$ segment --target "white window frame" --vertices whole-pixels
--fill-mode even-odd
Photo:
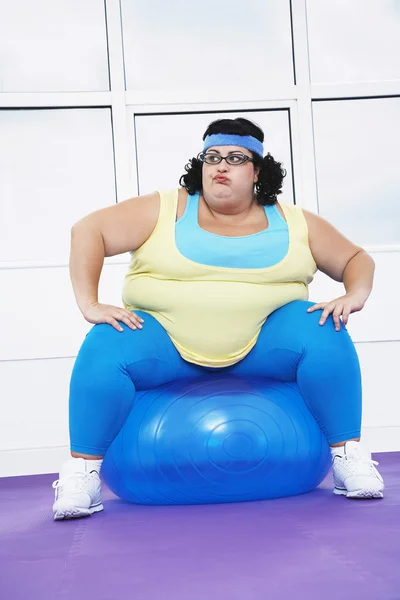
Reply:
[[[228,99],[223,92],[216,93],[211,89],[177,91],[171,90],[163,92],[125,90],[123,45],[120,0],[104,0],[106,15],[110,80],[110,92],[34,93],[0,93],[0,108],[111,107],[117,200],[121,201],[137,194],[136,140],[134,134],[134,119],[136,115],[156,113],[175,113],[254,110],[266,110],[284,108],[289,110],[290,118],[294,179],[297,205],[318,213],[317,189],[312,112],[313,99],[363,99],[381,97],[400,97],[400,80],[337,84],[310,84],[310,77],[306,0],[291,0],[291,14],[295,68],[295,81],[292,85],[268,87],[263,94],[260,89],[238,92],[234,98],[230,89]],[[65,264],[43,264],[38,262],[0,263],[0,268],[31,268],[57,266],[68,266]],[[378,244],[365,246],[369,253],[400,252],[400,244],[390,245]],[[118,263],[122,260],[113,257],[105,262]]]

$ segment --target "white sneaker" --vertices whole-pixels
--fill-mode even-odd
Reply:
[[[89,471],[90,465],[90,461],[86,461],[82,458],[72,458],[63,465],[60,472],[60,478],[53,482],[52,486],[55,490],[55,501],[53,505],[54,520],[77,518],[90,515],[103,510],[103,506],[101,502],[101,483],[99,475],[97,471]]]
[[[383,494],[384,484],[381,476],[374,465],[378,465],[378,462],[371,460],[371,454],[363,446],[360,442],[352,441],[348,441],[343,447],[335,448],[331,448],[332,454],[332,461],[334,484],[333,494],[344,495],[348,498],[383,498]]]

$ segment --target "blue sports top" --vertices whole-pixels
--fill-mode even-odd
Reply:
[[[287,223],[280,214],[276,206],[264,206],[265,213],[268,220],[268,228],[257,233],[239,237],[223,236],[206,231],[199,226],[198,221],[199,193],[188,195],[185,211],[181,218],[176,222],[175,231],[175,243],[180,253],[191,260],[202,264],[221,267],[240,268],[262,268],[271,266],[280,262],[288,252],[289,242],[289,235]]]

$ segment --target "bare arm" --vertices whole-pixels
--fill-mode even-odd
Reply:
[[[98,285],[105,257],[124,253],[136,249],[142,245],[151,234],[157,222],[159,211],[159,195],[155,193],[146,196],[136,197],[106,208],[94,212],[84,217],[73,226],[71,232],[70,269],[70,276],[77,303],[84,316],[91,322],[100,322],[87,318],[88,308],[98,303]]]
[[[368,298],[372,290],[373,286],[375,267],[375,263],[372,257],[364,250],[360,250],[347,264],[344,270],[343,277],[343,282],[347,293],[356,293],[362,295],[365,300]]]
[[[307,222],[310,248],[318,269],[333,279],[344,284],[346,295],[328,302],[321,302],[308,309],[309,313],[323,308],[320,324],[323,325],[328,315],[332,312],[336,329],[340,330],[340,316],[342,316],[343,324],[347,324],[350,313],[358,311],[362,309],[372,290],[375,266],[373,259],[363,248],[354,244],[344,236],[331,224],[319,216],[304,210],[303,212]]]
[[[303,210],[308,226],[310,248],[318,268],[333,279],[343,283],[347,293],[362,293],[367,299],[372,289],[375,266],[374,259],[362,248],[354,244],[344,236],[332,225],[323,218],[308,211]]]
[[[70,276],[76,300],[81,312],[84,314],[87,307],[91,304],[98,302],[98,285],[104,261],[105,251],[103,239],[100,231],[84,222],[79,222],[73,226],[71,233],[71,246],[69,266],[70,270]]]

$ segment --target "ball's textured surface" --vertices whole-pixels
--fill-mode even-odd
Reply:
[[[150,390],[138,393],[129,417],[107,452],[102,467],[102,475],[106,483],[115,494],[128,501],[141,504],[194,504],[256,500],[301,494],[314,488],[325,478],[330,466],[330,450],[327,442],[300,395],[296,384],[258,378],[244,380],[238,377],[210,373],[198,379],[181,380]]]

